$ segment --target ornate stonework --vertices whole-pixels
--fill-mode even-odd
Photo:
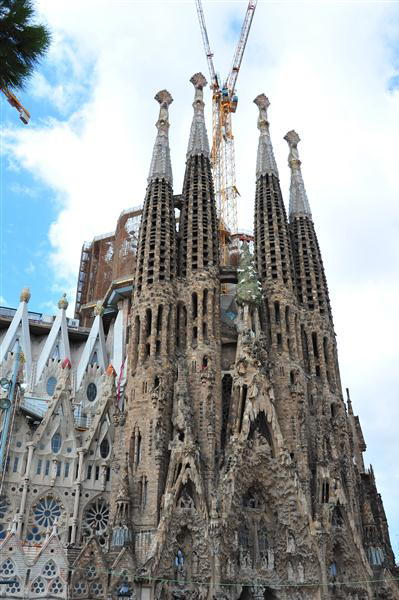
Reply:
[[[322,259],[302,179],[295,131],[287,134],[292,174],[290,220],[286,216],[267,121],[268,98],[257,96],[259,139],[255,196],[254,255],[242,244],[238,268],[231,268],[228,291],[221,294],[224,271],[219,268],[218,230],[203,99],[204,77],[199,72],[191,78],[195,93],[183,189],[175,203],[168,138],[170,94],[164,90],[155,96],[160,106],[157,132],[130,283],[117,278],[103,298],[96,298],[91,330],[65,318],[66,296],[60,299],[58,316],[39,323],[27,313],[28,290],[21,295],[21,304],[1,334],[3,375],[17,384],[11,408],[0,411],[0,431],[6,431],[0,495],[0,558],[1,598],[169,600],[399,600],[398,578],[381,497],[378,493],[372,468],[366,470],[362,457],[365,447],[359,419],[343,400],[332,317]],[[28,360],[18,366],[17,337]],[[179,228],[174,217],[177,205],[180,211]],[[93,313],[94,301],[82,308]]]

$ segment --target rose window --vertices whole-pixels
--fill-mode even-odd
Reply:
[[[6,593],[11,594],[16,594],[21,592],[21,588],[20,581],[17,579],[13,580],[6,586]]]
[[[85,529],[88,533],[94,530],[98,533],[101,533],[105,531],[107,527],[109,518],[109,508],[107,504],[104,499],[99,499],[92,503],[86,511],[85,515],[84,524]]]
[[[61,509],[59,503],[55,499],[50,496],[47,496],[39,501],[34,510],[34,517],[37,524],[46,528],[53,525],[56,519],[58,519],[61,515]]]
[[[0,567],[0,575],[4,576],[6,577],[15,574],[15,569],[14,564],[9,558],[4,561]]]
[[[46,577],[54,577],[57,573],[56,565],[55,565],[54,561],[51,560],[47,563],[46,563],[43,569],[43,575]]]
[[[95,581],[91,586],[91,590],[92,594],[96,596],[104,594],[103,593],[103,588],[102,584],[98,581]]]
[[[57,594],[61,594],[63,591],[63,585],[60,579],[58,577],[54,580],[53,580],[49,588],[51,593]]]
[[[74,595],[78,595],[77,596],[81,595],[86,594],[86,584],[82,582],[77,582],[74,584],[73,591]]]
[[[44,580],[40,577],[39,577],[33,582],[32,587],[32,592],[35,594],[40,594],[44,593],[45,589],[45,585]]]
[[[96,567],[93,565],[88,565],[85,570],[85,575],[89,578],[91,579],[96,577],[97,575]]]

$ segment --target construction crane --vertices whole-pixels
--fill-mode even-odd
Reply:
[[[17,109],[21,121],[26,125],[29,123],[30,117],[30,113],[26,110],[18,99],[11,91],[4,87],[0,89],[6,97],[10,105]]]
[[[229,252],[229,240],[236,239],[237,229],[237,197],[239,193],[236,186],[234,141],[231,114],[236,112],[238,100],[235,90],[237,79],[255,11],[257,0],[250,0],[246,12],[239,39],[234,55],[230,71],[223,84],[215,70],[213,62],[213,54],[210,47],[201,0],[195,0],[211,81],[210,85],[212,93],[212,115],[213,135],[211,156],[216,200],[219,220],[220,257],[222,265],[227,265]]]

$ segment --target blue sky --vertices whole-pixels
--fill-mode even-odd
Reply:
[[[233,123],[236,143],[237,186],[240,192],[239,219],[242,228],[251,229],[257,140],[255,96],[264,91],[269,96],[271,133],[286,204],[288,200],[289,179],[285,133],[295,127],[302,140],[299,147],[303,173],[327,273],[336,328],[343,386],[350,388],[355,412],[359,414],[368,446],[366,461],[373,463],[391,527],[392,545],[399,556],[399,475],[397,423],[399,419],[398,378],[399,351],[397,346],[399,278],[399,184],[397,174],[397,141],[399,137],[399,7],[398,3],[259,2],[238,82],[239,107]],[[16,307],[21,288],[28,285],[32,293],[29,309],[52,314],[62,292],[67,291],[72,311],[80,251],[83,241],[113,229],[120,211],[143,202],[158,109],[152,97],[163,87],[172,93],[170,140],[176,194],[181,189],[192,102],[191,74],[201,69],[208,77],[194,2],[111,2],[104,0],[39,0],[38,10],[53,32],[54,41],[48,55],[20,99],[33,116],[29,127],[24,127],[4,99],[0,104],[2,137],[1,172],[1,255],[0,302]],[[238,32],[246,2],[203,2],[216,68],[224,78],[231,63]],[[206,93],[208,123],[211,127],[210,98]]]

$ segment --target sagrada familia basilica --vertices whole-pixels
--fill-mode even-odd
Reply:
[[[160,107],[156,137],[143,207],[122,212],[115,231],[83,246],[78,281],[75,318],[66,317],[67,299],[62,297],[55,317],[29,311],[30,290],[23,289],[17,309],[0,308],[1,422],[0,505],[0,598],[250,600],[399,600],[398,576],[383,506],[371,468],[364,468],[363,455],[366,448],[359,419],[354,413],[349,395],[343,399],[332,315],[321,254],[301,171],[297,132],[286,133],[291,181],[288,219],[284,204],[269,129],[267,96],[257,95],[259,142],[257,154],[253,240],[241,238],[231,249],[228,265],[219,265],[219,235],[203,100],[205,78],[199,72],[190,79],[194,87],[193,118],[189,136],[183,192],[174,196],[168,136],[171,95],[164,89],[155,96]]]

